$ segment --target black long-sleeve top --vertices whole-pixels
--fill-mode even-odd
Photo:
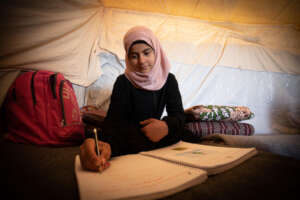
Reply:
[[[124,74],[120,75],[115,82],[112,93],[110,105],[102,129],[103,130],[99,136],[100,139],[111,144],[112,156],[134,153],[137,153],[141,151],[149,150],[173,144],[181,139],[181,135],[184,125],[185,117],[177,81],[173,74],[169,73],[166,83],[160,90],[154,91],[145,90],[134,87]],[[153,142],[148,139],[140,129],[141,127],[139,122],[150,118],[161,119],[161,117],[165,107],[168,115],[162,118],[167,123],[168,129],[168,134],[158,142]]]

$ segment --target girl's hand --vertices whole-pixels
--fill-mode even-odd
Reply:
[[[168,127],[165,121],[159,120],[152,118],[150,118],[146,120],[140,122],[141,125],[143,125],[143,129],[142,127],[141,130],[145,135],[147,138],[153,142],[157,142],[159,141],[168,134]]]
[[[100,156],[97,156],[95,149],[96,148],[95,141],[94,139],[88,137],[80,147],[80,158],[82,167],[87,170],[98,171],[102,171],[109,167],[109,163],[108,160],[110,159],[111,155],[111,149],[109,144],[101,141],[98,141]]]

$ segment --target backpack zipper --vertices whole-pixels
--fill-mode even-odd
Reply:
[[[61,104],[62,115],[63,119],[62,122],[63,126],[66,126],[66,124],[65,112],[64,108],[63,93],[63,87],[65,80],[63,80],[60,82],[59,91],[60,98]]]
[[[31,92],[34,105],[36,104],[35,90],[34,85],[34,78],[37,72],[37,71],[33,73],[31,80]]]
[[[53,74],[49,77],[49,79],[50,85],[53,96],[54,99],[58,98],[57,97],[55,89],[56,87],[57,73]]]
[[[12,90],[12,96],[15,102],[17,100],[16,93],[16,91],[15,86]]]

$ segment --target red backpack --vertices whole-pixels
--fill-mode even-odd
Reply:
[[[62,74],[46,71],[39,71],[35,72],[26,72],[22,74],[17,78],[8,91],[4,107],[7,133],[7,139],[17,143],[22,143],[51,146],[60,146],[73,145],[81,143],[84,137],[84,127],[80,115],[80,111],[72,85]]]

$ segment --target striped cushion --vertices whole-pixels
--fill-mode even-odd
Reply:
[[[237,135],[243,135],[248,136],[253,135],[255,131],[253,126],[252,125],[247,123],[231,122],[227,122],[223,121],[215,122],[205,121],[207,122],[201,121],[196,121],[194,122],[190,122],[185,124],[185,128],[186,128],[192,132],[193,136],[200,137],[218,133],[220,134]]]

